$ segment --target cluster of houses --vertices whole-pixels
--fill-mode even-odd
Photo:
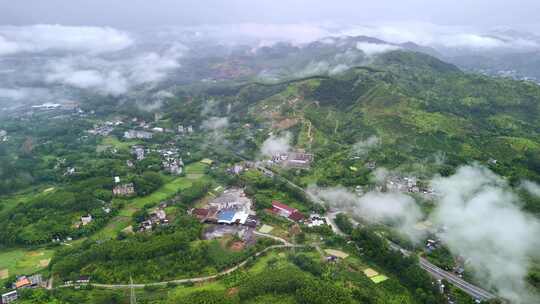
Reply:
[[[127,139],[150,139],[153,137],[153,133],[152,132],[137,130],[129,130],[124,132],[124,138]]]
[[[139,160],[144,160],[146,152],[144,147],[139,145],[136,145],[131,147],[131,151],[134,156],[135,156],[136,160],[141,161]]]
[[[168,225],[169,221],[167,218],[166,211],[162,208],[160,207],[150,212],[148,219],[140,223],[139,230],[140,232],[151,231],[156,227],[162,225]]]
[[[207,208],[196,208],[191,210],[191,214],[197,217],[201,222],[222,224],[229,225],[244,225],[250,227],[257,227],[258,221],[255,212],[251,210],[252,206],[252,201],[246,195],[243,189],[239,188],[232,188],[226,190],[219,196],[209,202]]]
[[[113,132],[115,126],[119,126],[123,124],[123,122],[118,120],[119,121],[107,121],[103,123],[94,125],[94,127],[86,132],[90,133],[89,134],[101,136],[107,136],[111,133]]]
[[[158,152],[162,158],[161,167],[167,172],[173,175],[180,175],[183,171],[184,163],[180,155],[179,149],[177,148],[160,149],[156,150],[147,149],[143,146],[139,145],[131,146],[131,152],[135,157],[137,161],[144,160],[147,154],[151,152]],[[131,161],[127,163],[128,167],[133,167],[134,163]]]
[[[180,152],[178,148],[169,148],[167,149],[161,149],[157,151],[161,156],[162,160],[161,166],[162,166],[163,170],[173,175],[179,175],[183,173],[184,162],[180,156]]]
[[[119,184],[114,186],[112,192],[113,190],[113,195],[117,197],[124,197],[131,196],[135,194],[135,188],[133,183],[128,183],[124,184]]]
[[[309,227],[316,227],[323,226],[328,224],[326,218],[318,214],[311,214],[308,219],[306,219],[304,223]]]
[[[31,288],[44,287],[45,283],[43,279],[41,274],[34,274],[36,275],[27,276],[23,275],[17,277],[15,282],[11,286],[13,290],[7,292],[0,295],[0,304],[6,304],[14,302],[18,299],[18,290],[26,288]]]
[[[424,187],[419,184],[416,177],[404,177],[396,175],[387,177],[386,182],[384,185],[378,187],[378,190],[382,191],[395,192],[423,193],[421,194],[431,195],[435,194],[433,189],[430,187]]]
[[[183,134],[191,134],[195,131],[194,130],[193,126],[190,125],[186,127],[182,126],[184,125],[179,125],[177,128],[178,133]]]
[[[314,159],[314,155],[312,154],[300,152],[288,152],[284,153],[278,153],[274,154],[269,162],[272,165],[280,165],[287,168],[294,168],[305,169],[309,168]]]

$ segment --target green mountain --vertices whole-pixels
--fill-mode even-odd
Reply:
[[[325,160],[349,162],[348,155],[352,145],[371,136],[377,136],[382,142],[382,147],[368,156],[373,160],[391,168],[429,162],[431,171],[447,174],[457,165],[473,161],[487,164],[500,174],[509,177],[514,184],[524,178],[540,180],[540,119],[540,86],[529,82],[500,79],[462,72],[457,67],[425,54],[407,51],[394,51],[380,55],[368,65],[355,67],[335,76],[315,76],[273,84],[251,83],[238,86],[233,89],[215,86],[203,92],[209,97],[232,106],[232,120],[253,120],[260,124],[293,132],[294,143],[317,154],[316,170],[326,171]],[[333,184],[342,183],[344,180],[325,180],[324,174],[319,181]],[[438,155],[445,159],[444,163],[432,161]]]

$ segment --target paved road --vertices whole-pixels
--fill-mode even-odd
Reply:
[[[244,266],[248,263],[249,259],[253,257],[257,257],[266,252],[274,249],[285,248],[297,248],[306,247],[303,245],[295,245],[290,243],[288,244],[280,245],[276,245],[270,246],[254,254],[245,260],[240,263],[217,274],[209,276],[205,276],[189,278],[175,280],[155,282],[150,283],[138,284],[106,284],[92,283],[86,284],[96,287],[110,289],[127,289],[132,287],[135,288],[143,288],[146,286],[164,286],[170,283],[175,284],[179,284],[193,282],[203,282],[212,280],[217,278],[221,276],[229,274]],[[63,285],[59,288],[70,287],[74,285]]]
[[[293,245],[293,244],[284,239],[280,237],[275,236],[270,234],[258,232],[259,231],[256,231],[252,232],[256,235],[265,237],[274,239],[275,240],[282,243],[282,244],[287,245]]]
[[[483,300],[491,299],[496,297],[495,295],[481,288],[469,283],[458,277],[432,264],[423,258],[420,257],[420,266],[435,278],[443,278],[450,282],[455,286],[475,298]],[[262,165],[258,164],[259,169],[264,172],[271,173],[286,182],[292,187],[301,191],[310,199],[315,203],[324,205],[323,201],[307,192],[306,190],[286,178],[267,168]],[[340,213],[339,211],[337,212],[331,212],[327,213],[326,217],[333,230],[336,234],[344,236],[345,235],[337,226],[334,221],[336,215]],[[411,252],[389,241],[390,247],[401,252],[404,255],[409,256]],[[237,153],[234,154],[244,159],[246,159]]]
[[[432,264],[423,258],[420,257],[420,267],[425,270],[434,277],[439,278],[444,278],[455,286],[476,299],[485,300],[496,298],[495,295],[481,288],[469,283],[462,279]],[[333,231],[337,234],[342,236],[346,235],[337,226],[334,221],[337,214],[341,213],[340,210],[326,213],[327,222],[331,225]],[[287,182],[295,188],[300,190],[305,193],[308,198],[313,200],[316,203],[323,204],[318,198],[314,197],[302,188],[285,178],[274,173],[276,175]],[[393,249],[400,251],[402,254],[407,256],[412,253],[391,242],[390,245]],[[355,226],[359,225],[357,222]]]
[[[476,299],[485,300],[496,298],[497,296],[485,290],[467,282],[459,277],[449,272],[445,271],[434,265],[424,258],[420,257],[419,259],[421,268],[422,268],[435,277],[447,280],[455,286]]]

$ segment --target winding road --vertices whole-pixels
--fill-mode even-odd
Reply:
[[[96,287],[112,289],[141,288],[148,286],[163,286],[169,284],[179,284],[193,282],[203,282],[212,280],[224,275],[229,274],[246,265],[251,258],[257,257],[266,252],[274,249],[287,248],[295,248],[308,247],[305,245],[295,245],[282,238],[268,234],[255,231],[254,234],[263,237],[271,238],[283,244],[270,246],[252,255],[245,260],[234,266],[218,273],[214,275],[188,278],[166,281],[138,284],[109,284],[89,283],[89,285]],[[424,258],[419,257],[420,267],[426,271],[434,278],[447,280],[455,286],[476,299],[485,300],[496,298],[495,295],[460,278],[455,275],[440,268],[432,264]],[[257,164],[257,168],[266,173],[270,173],[287,182],[290,186],[303,192],[309,199],[318,204],[323,204],[324,202],[310,194],[303,188],[284,177],[269,169],[262,165]],[[326,214],[326,218],[335,233],[344,237],[345,235],[334,222],[335,216],[341,212],[330,212]],[[391,249],[398,250],[405,255],[410,255],[410,252],[389,241]],[[237,156],[245,160],[248,160],[237,152],[231,151]],[[73,285],[62,285],[61,287],[70,287]]]
[[[96,283],[80,284],[83,285],[90,285],[96,287],[110,289],[118,289],[139,288],[143,288],[147,286],[165,286],[168,284],[178,284],[194,282],[203,282],[212,280],[217,278],[221,276],[229,274],[246,265],[251,258],[259,256],[266,252],[274,249],[287,248],[298,248],[307,247],[304,245],[295,245],[287,242],[286,244],[280,245],[276,245],[270,246],[250,256],[240,263],[232,267],[218,273],[214,275],[188,278],[166,281],[154,282],[150,283],[132,284],[104,284]],[[74,285],[70,284],[66,285],[59,286],[60,288],[71,287]]]
[[[437,279],[445,279],[464,292],[476,299],[483,300],[487,300],[497,298],[497,296],[486,290],[472,284],[451,273],[444,270],[433,264],[421,257],[419,257],[419,263],[420,267],[429,273],[433,277]],[[259,169],[262,171],[270,171],[276,176],[285,181],[291,186],[301,191],[310,199],[315,203],[320,204],[324,203],[318,198],[310,194],[303,188],[293,183],[293,182],[271,170],[263,166],[259,165]],[[335,233],[342,236],[346,235],[337,226],[334,221],[337,214],[342,212],[337,211],[335,212],[327,212],[326,217],[327,221],[330,225]],[[412,253],[402,248],[395,243],[389,242],[391,248],[399,251],[403,254],[408,256]]]

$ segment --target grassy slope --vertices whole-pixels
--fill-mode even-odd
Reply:
[[[134,213],[147,205],[157,205],[159,202],[170,199],[175,196],[178,192],[189,188],[194,180],[204,179],[208,179],[208,177],[201,174],[200,176],[195,179],[191,179],[187,177],[181,177],[173,178],[167,182],[160,188],[148,196],[131,199],[127,199],[123,209],[119,213],[116,217],[111,220],[110,223],[91,237],[93,239],[100,240],[113,238],[121,231],[131,224],[131,218]],[[187,166],[187,171],[199,170],[200,166],[197,163]]]

